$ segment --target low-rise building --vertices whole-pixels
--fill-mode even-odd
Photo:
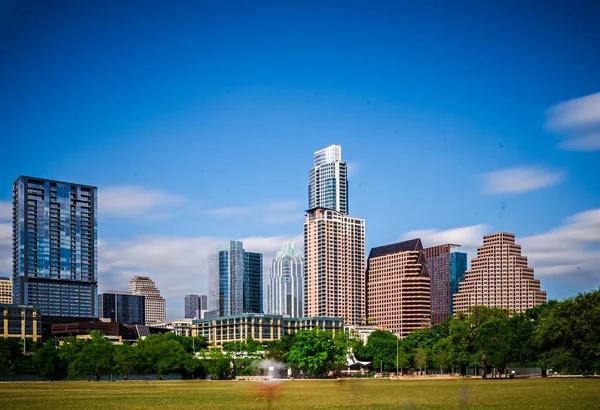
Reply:
[[[193,319],[189,318],[184,318],[186,319],[181,319],[165,321],[152,324],[152,328],[158,328],[167,330],[174,333],[178,336],[184,336],[188,337],[192,335],[192,325]]]
[[[5,338],[31,339],[35,341],[41,340],[42,335],[41,316],[41,310],[39,306],[35,305],[0,304],[0,335]]]
[[[12,280],[8,277],[0,277],[0,304],[13,304],[13,299],[12,292],[13,294]]]
[[[252,314],[238,315],[193,321],[192,336],[203,336],[211,344],[219,346],[226,342],[242,341],[250,337],[259,342],[264,342],[281,339],[286,334],[293,334],[300,330],[310,330],[317,328],[334,332],[343,330],[343,318],[321,317],[291,318],[280,315]]]

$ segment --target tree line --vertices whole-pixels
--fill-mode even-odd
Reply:
[[[286,335],[280,340],[260,344],[251,338],[244,341],[223,343],[222,349],[208,345],[205,339],[178,336],[172,333],[151,335],[132,344],[115,345],[94,330],[89,339],[65,338],[59,342],[53,338],[43,343],[28,343],[32,354],[23,354],[21,341],[13,339],[0,339],[0,376],[32,374],[48,380],[74,380],[90,376],[98,380],[111,375],[128,379],[132,374],[154,375],[160,379],[169,374],[178,374],[185,379],[206,378],[225,379],[262,373],[261,360],[268,359],[283,363],[294,376],[313,377],[337,376],[345,369],[349,351],[359,360],[372,362],[372,371],[425,373],[428,369],[465,374],[469,367],[485,376],[500,377],[511,367],[540,367],[544,376],[548,368],[560,372],[589,374],[600,371],[600,289],[559,302],[552,301],[519,314],[510,314],[507,310],[478,306],[471,308],[468,314],[459,314],[432,328],[418,330],[401,340],[387,330],[375,330],[363,345],[356,334],[315,329]]]

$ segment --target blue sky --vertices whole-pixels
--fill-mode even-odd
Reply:
[[[266,262],[288,237],[300,243],[312,152],[331,144],[340,144],[350,168],[350,213],[366,220],[368,248],[419,235],[427,246],[447,241],[462,243],[471,257],[484,232],[514,231],[550,298],[563,298],[600,285],[600,93],[600,30],[596,29],[600,10],[596,2],[479,1],[439,2],[209,2],[117,2],[15,1],[0,5],[0,153],[0,272],[10,272],[10,199],[12,182],[21,173],[99,186],[100,289],[125,289],[133,273],[149,273],[168,299],[169,318],[182,316],[183,294],[206,291],[206,255],[222,246],[227,239],[244,239],[248,250],[265,252]]]

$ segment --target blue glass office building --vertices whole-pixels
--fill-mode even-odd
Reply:
[[[243,247],[243,243],[239,241],[230,241],[229,250],[223,250],[212,256],[209,261],[209,298],[208,303],[209,315],[221,316],[236,315],[244,313],[263,313],[262,275],[263,271],[263,257],[262,253],[246,252]]]
[[[450,303],[450,312],[454,312],[453,304],[454,298],[454,294],[458,293],[459,289],[459,285],[465,278],[465,272],[467,269],[467,254],[463,252],[450,252],[450,296],[451,294]]]
[[[114,292],[101,293],[98,300],[99,308],[99,314],[101,318],[109,318],[114,322],[118,322],[123,324],[140,325],[145,325],[145,296],[134,295],[124,292]]]
[[[98,317],[97,304],[97,187],[36,178],[21,176],[13,183],[13,295],[15,304],[39,305],[43,316]]]

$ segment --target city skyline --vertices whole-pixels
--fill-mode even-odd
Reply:
[[[6,154],[0,168],[0,276],[12,276],[11,185],[20,174],[98,186],[99,292],[122,287],[135,275],[151,276],[167,300],[169,319],[182,317],[184,294],[208,292],[206,257],[235,238],[263,255],[264,273],[285,239],[301,244],[307,189],[307,171],[313,164],[313,152],[333,144],[342,146],[348,171],[350,212],[367,221],[366,249],[420,236],[425,247],[457,242],[472,260],[485,232],[514,232],[549,299],[561,299],[599,286],[600,240],[600,144],[597,138],[600,102],[595,4],[545,4],[542,19],[536,6],[505,2],[492,7],[483,3],[463,11],[441,1],[435,11],[425,6],[375,2],[373,6],[346,4],[342,11],[335,6],[293,3],[265,6],[188,5],[168,12],[159,5],[140,7],[132,2],[114,11],[104,4],[15,7],[0,11],[6,34],[15,41],[1,43],[0,110],[5,131],[0,148]],[[290,18],[302,12],[302,26]],[[27,161],[20,155],[27,142]]]

